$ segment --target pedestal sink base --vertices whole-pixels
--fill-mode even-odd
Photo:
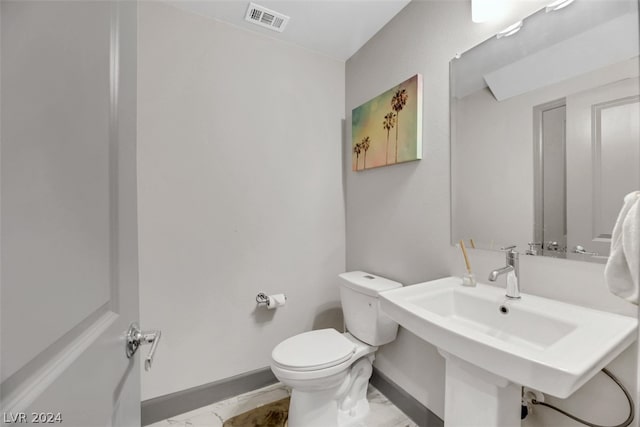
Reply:
[[[446,358],[445,392],[445,408],[444,423],[445,427],[520,427],[521,399],[521,386],[486,371],[440,349],[438,351]]]

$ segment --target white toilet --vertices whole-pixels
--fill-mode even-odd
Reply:
[[[340,274],[340,292],[347,332],[342,334],[334,329],[313,330],[288,338],[276,346],[272,353],[271,369],[277,378],[284,384],[292,388],[288,423],[288,427],[341,427],[362,425],[362,421],[369,411],[369,405],[366,396],[368,382],[372,372],[372,364],[377,347],[395,340],[398,325],[379,310],[378,295],[382,291],[399,288],[402,284],[377,276],[359,271]]]

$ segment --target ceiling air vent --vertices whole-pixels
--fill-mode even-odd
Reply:
[[[245,18],[248,21],[261,26],[275,31],[282,32],[284,29],[290,17],[250,2]]]

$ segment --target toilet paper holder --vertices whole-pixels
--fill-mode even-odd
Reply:
[[[256,295],[256,301],[258,305],[268,305],[269,303],[269,296],[264,293],[261,292]],[[285,301],[286,299],[286,295],[284,295]]]
[[[256,295],[256,300],[257,304],[261,305],[262,304],[267,304],[268,302],[268,296],[265,294],[261,292]]]

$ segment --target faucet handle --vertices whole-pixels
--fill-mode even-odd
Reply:
[[[514,261],[517,261],[519,257],[519,253],[514,249],[516,249],[516,245],[513,245],[501,248],[501,251],[505,252],[507,263],[507,264],[512,265]]]
[[[529,249],[527,249],[525,253],[528,255],[538,255],[538,251],[537,247],[539,246],[541,250],[542,248],[542,242],[530,242],[528,243]]]

